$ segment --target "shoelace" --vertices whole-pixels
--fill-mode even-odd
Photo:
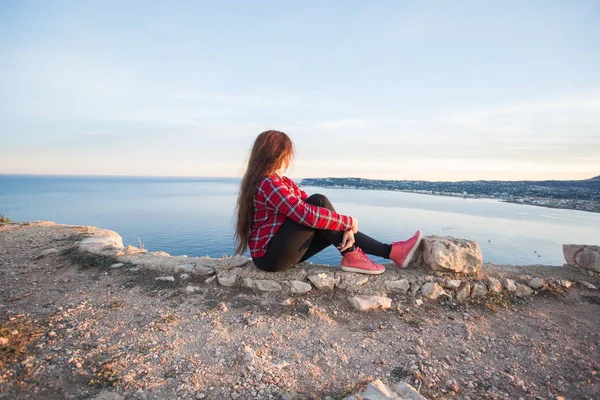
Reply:
[[[372,265],[376,265],[373,261],[369,259],[367,255],[361,250],[363,249],[357,248],[359,254],[362,259],[366,262],[367,262]]]

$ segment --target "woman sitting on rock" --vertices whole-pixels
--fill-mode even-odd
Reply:
[[[255,141],[250,155],[237,200],[236,254],[243,254],[248,247],[255,265],[262,270],[270,272],[284,271],[316,254],[330,245],[335,245],[342,255],[341,267],[343,271],[371,274],[382,274],[385,269],[383,265],[377,264],[368,258],[365,253],[389,259],[404,269],[410,262],[421,240],[421,232],[417,231],[410,239],[389,244],[382,243],[358,231],[358,220],[354,217],[338,214],[328,199],[322,194],[308,195],[283,174],[290,164],[294,155],[293,143],[285,133],[271,130],[260,134]]]

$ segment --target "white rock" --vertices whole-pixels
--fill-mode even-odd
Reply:
[[[517,287],[514,281],[514,280],[506,278],[503,281],[503,285],[504,289],[510,292],[515,292],[517,289]]]
[[[205,280],[204,279],[204,283],[211,283],[216,280],[217,276],[215,275],[211,277]]]
[[[220,259],[217,262],[219,267],[227,269],[240,267],[246,264],[249,260],[247,257],[243,256],[236,256],[234,257],[228,257]]]
[[[281,285],[277,282],[272,280],[254,280],[253,282],[255,288],[261,291],[268,292],[270,292],[281,291],[282,289]]]
[[[472,288],[471,291],[471,297],[482,297],[486,296],[488,292],[486,286],[480,283],[474,283]]]
[[[427,400],[422,396],[411,386],[405,383],[400,383],[392,388],[384,384],[381,380],[377,379],[369,384],[362,392],[345,397],[343,400]]]
[[[360,311],[364,311],[372,309],[376,309],[380,308],[385,309],[391,307],[392,300],[388,298],[381,296],[358,295],[348,297],[349,302],[351,303],[353,307]]]
[[[588,289],[593,290],[597,290],[597,287],[594,285],[586,281],[581,280],[580,282],[579,280],[579,284],[583,286]]]
[[[419,298],[414,301],[414,305],[415,307],[419,307],[423,305],[424,304],[423,300]]]
[[[214,274],[216,272],[214,268],[208,266],[200,265],[195,265],[191,273],[195,275],[199,275],[202,276]]]
[[[487,280],[487,286],[489,291],[493,293],[498,293],[502,291],[502,287],[501,282],[497,279],[493,277],[488,277]]]
[[[191,274],[195,267],[195,264],[179,264],[181,265],[176,265],[174,268],[174,273],[177,274],[182,273],[186,273]]]
[[[563,253],[567,264],[571,266],[593,271],[600,272],[600,246],[594,245],[585,245],[563,244]]]
[[[539,289],[543,287],[544,287],[544,281],[540,278],[539,278],[536,277],[529,280],[528,285],[533,289]]]
[[[459,288],[462,282],[461,280],[448,280],[444,282],[444,287],[450,289],[455,290]]]
[[[174,280],[175,280],[173,276],[163,276],[159,277],[156,277],[155,280],[164,281],[174,282]]]
[[[527,297],[532,295],[533,291],[529,286],[517,283],[516,285],[517,287],[515,293],[517,297]]]
[[[189,279],[190,275],[187,273],[183,273],[181,274],[180,275],[180,279],[185,280]]]
[[[315,287],[320,290],[333,290],[335,286],[340,284],[340,277],[332,277],[324,272],[319,274],[309,275],[308,278]]]
[[[406,294],[410,288],[410,284],[408,280],[406,279],[399,279],[401,280],[397,280],[385,281],[384,286],[387,291],[392,292],[400,292],[404,294]]]
[[[429,282],[424,284],[421,288],[421,294],[426,298],[434,300],[441,296],[446,294],[444,290],[438,283]]]
[[[293,281],[290,281],[290,285],[291,293],[298,294],[302,294],[306,293],[312,289],[312,286],[308,283],[300,281],[295,280],[291,280]]]
[[[471,286],[470,283],[466,282],[462,284],[461,284],[456,295],[456,298],[457,302],[463,302],[467,300],[470,295],[471,290]]]
[[[155,252],[149,253],[156,256],[165,257],[170,257],[170,254],[166,252],[162,251],[157,251]]]
[[[217,276],[217,279],[220,285],[228,287],[231,287],[235,285],[237,277],[236,275],[232,275],[230,276]]]
[[[472,274],[477,272],[481,269],[482,263],[482,254],[478,242],[450,237],[428,236],[423,238],[423,263],[429,268],[433,270],[458,272],[465,274]]]
[[[189,293],[195,293],[200,291],[202,289],[198,286],[187,285],[186,290]]]
[[[115,263],[110,266],[111,269],[116,269],[120,268],[124,266],[124,263]]]

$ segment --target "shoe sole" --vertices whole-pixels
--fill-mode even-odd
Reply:
[[[412,249],[409,252],[406,258],[400,267],[401,268],[406,268],[410,262],[411,262],[414,255],[421,242],[422,238],[422,232],[420,231],[416,242]]]
[[[351,267],[343,266],[343,265],[339,268],[343,271],[347,272],[362,273],[360,274],[376,275],[381,274],[385,272],[385,268],[382,270],[374,270],[376,271],[367,270]]]

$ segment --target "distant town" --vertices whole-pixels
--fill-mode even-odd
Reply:
[[[380,180],[357,178],[306,178],[301,180],[301,185],[337,188],[348,188],[378,190],[398,191],[434,195],[438,195],[471,198],[491,198],[514,203],[593,212],[600,212],[600,176],[585,180],[560,181],[556,180],[546,181],[477,181],[439,182],[404,180]]]

